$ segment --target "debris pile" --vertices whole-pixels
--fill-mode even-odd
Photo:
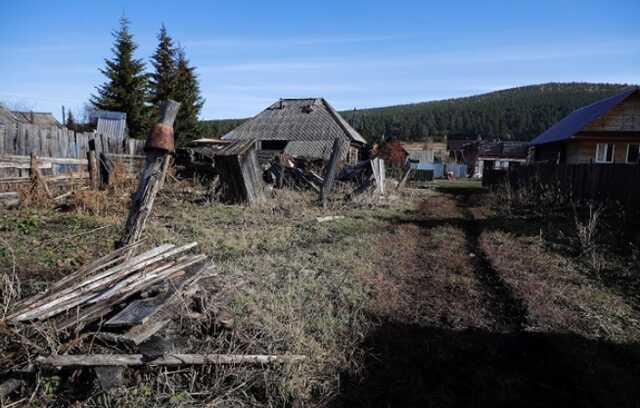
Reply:
[[[164,244],[134,256],[130,253],[140,246],[139,242],[118,249],[81,268],[52,285],[46,292],[29,297],[18,302],[0,323],[0,329],[3,333],[3,349],[7,352],[0,366],[0,401],[30,382],[35,383],[40,376],[55,374],[56,370],[68,367],[92,367],[102,388],[106,390],[123,381],[121,373],[117,373],[118,381],[107,380],[115,374],[108,367],[161,366],[192,365],[264,365],[301,362],[306,356],[285,355],[185,354],[178,344],[185,343],[180,335],[170,334],[179,320],[200,313],[195,295],[203,291],[198,282],[215,276],[215,266],[202,254],[193,253],[196,242],[180,246]],[[158,339],[162,339],[170,345],[157,345]]]

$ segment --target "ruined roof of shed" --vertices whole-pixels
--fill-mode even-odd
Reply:
[[[243,154],[255,146],[255,139],[249,140],[239,140],[229,144],[221,149],[217,150],[215,153],[216,156],[234,156]]]
[[[292,156],[302,159],[322,159],[329,160],[333,146],[333,140],[307,141],[298,141],[294,140],[288,142],[284,150],[284,152]],[[347,149],[342,149],[340,160],[344,160],[348,153]]]
[[[478,156],[481,157],[493,158],[512,159],[523,159],[527,158],[529,145],[525,142],[518,142],[502,141],[500,142],[485,142],[480,144],[478,148]]]
[[[7,109],[2,106],[0,106],[0,124],[5,125],[9,125],[14,124],[19,122],[19,120],[11,111]]]
[[[366,144],[365,139],[342,118],[324,98],[305,98],[303,99],[283,99],[274,103],[254,117],[223,136],[223,139],[287,140],[292,141],[318,141],[327,140],[332,141],[338,137],[348,141]]]
[[[38,125],[43,126],[61,126],[61,125],[51,112],[42,112],[20,111],[12,111],[11,113],[17,118],[18,122],[22,123],[26,123]]]
[[[583,107],[573,112],[552,126],[544,132],[532,140],[529,144],[538,145],[562,141],[569,139],[584,128],[627,98],[636,92],[640,91],[639,87],[633,87],[612,96]]]

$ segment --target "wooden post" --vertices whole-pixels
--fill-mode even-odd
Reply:
[[[324,181],[321,192],[321,204],[323,208],[328,208],[328,197],[330,193],[334,183],[337,170],[337,163],[341,155],[342,147],[342,141],[337,137],[334,141],[333,147]]]
[[[95,143],[90,143],[89,147],[89,151],[87,153],[88,164],[88,168],[90,179],[90,188],[94,190],[98,190],[99,186],[98,177],[98,172],[96,155],[95,148]]]
[[[43,177],[39,169],[39,164],[37,156],[33,153],[31,153],[30,167],[30,171],[32,179],[34,186],[38,184],[42,186],[46,193],[47,197],[51,198],[52,196],[45,179]]]
[[[140,177],[137,191],[133,194],[129,213],[122,238],[116,242],[116,249],[135,242],[140,239],[146,222],[151,212],[155,198],[164,181],[165,172],[174,147],[173,132],[173,125],[181,103],[170,100],[163,103],[161,107],[160,120],[156,125],[149,136],[145,147],[146,153],[144,168]],[[132,255],[131,251],[128,256]]]
[[[407,166],[402,177],[400,182],[397,187],[398,190],[404,187],[404,186],[409,178],[410,175],[412,171],[412,168],[410,163],[407,163]]]

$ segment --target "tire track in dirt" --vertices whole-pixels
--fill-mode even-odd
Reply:
[[[458,206],[464,217],[462,224],[466,237],[466,248],[469,254],[473,254],[472,262],[475,275],[482,286],[486,297],[488,308],[494,315],[497,330],[504,332],[520,332],[526,327],[528,310],[525,304],[515,293],[511,287],[499,274],[493,267],[487,255],[481,247],[479,241],[483,229],[481,223],[469,208],[469,201],[471,197],[467,194],[463,194],[462,199],[456,198]]]

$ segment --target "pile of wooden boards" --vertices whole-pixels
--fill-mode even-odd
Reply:
[[[275,185],[280,188],[286,187],[300,189],[300,190],[309,188],[319,193],[324,180],[324,179],[315,172],[297,167],[283,165],[279,163],[273,162],[269,169],[270,173]]]
[[[109,318],[102,325],[102,329],[117,328],[129,328],[122,337],[138,345],[161,329],[170,319],[162,313],[163,309],[167,309],[181,292],[185,292],[206,273],[212,273],[213,264],[202,266],[207,256],[186,253],[196,247],[195,242],[177,247],[171,244],[164,244],[135,256],[129,256],[139,243],[118,249],[82,268],[52,285],[46,292],[22,300],[5,320],[11,324],[32,323],[49,319],[58,330],[73,329],[77,331],[99,319]],[[140,298],[140,293],[149,291],[158,293],[155,297]]]
[[[374,159],[362,161],[354,165],[350,165],[343,167],[337,175],[337,180],[345,182],[351,182],[357,185],[357,187],[354,193],[362,193],[367,191],[374,185],[376,193],[383,195],[385,192],[384,188],[386,179],[385,174],[385,167],[384,160],[375,157]]]

